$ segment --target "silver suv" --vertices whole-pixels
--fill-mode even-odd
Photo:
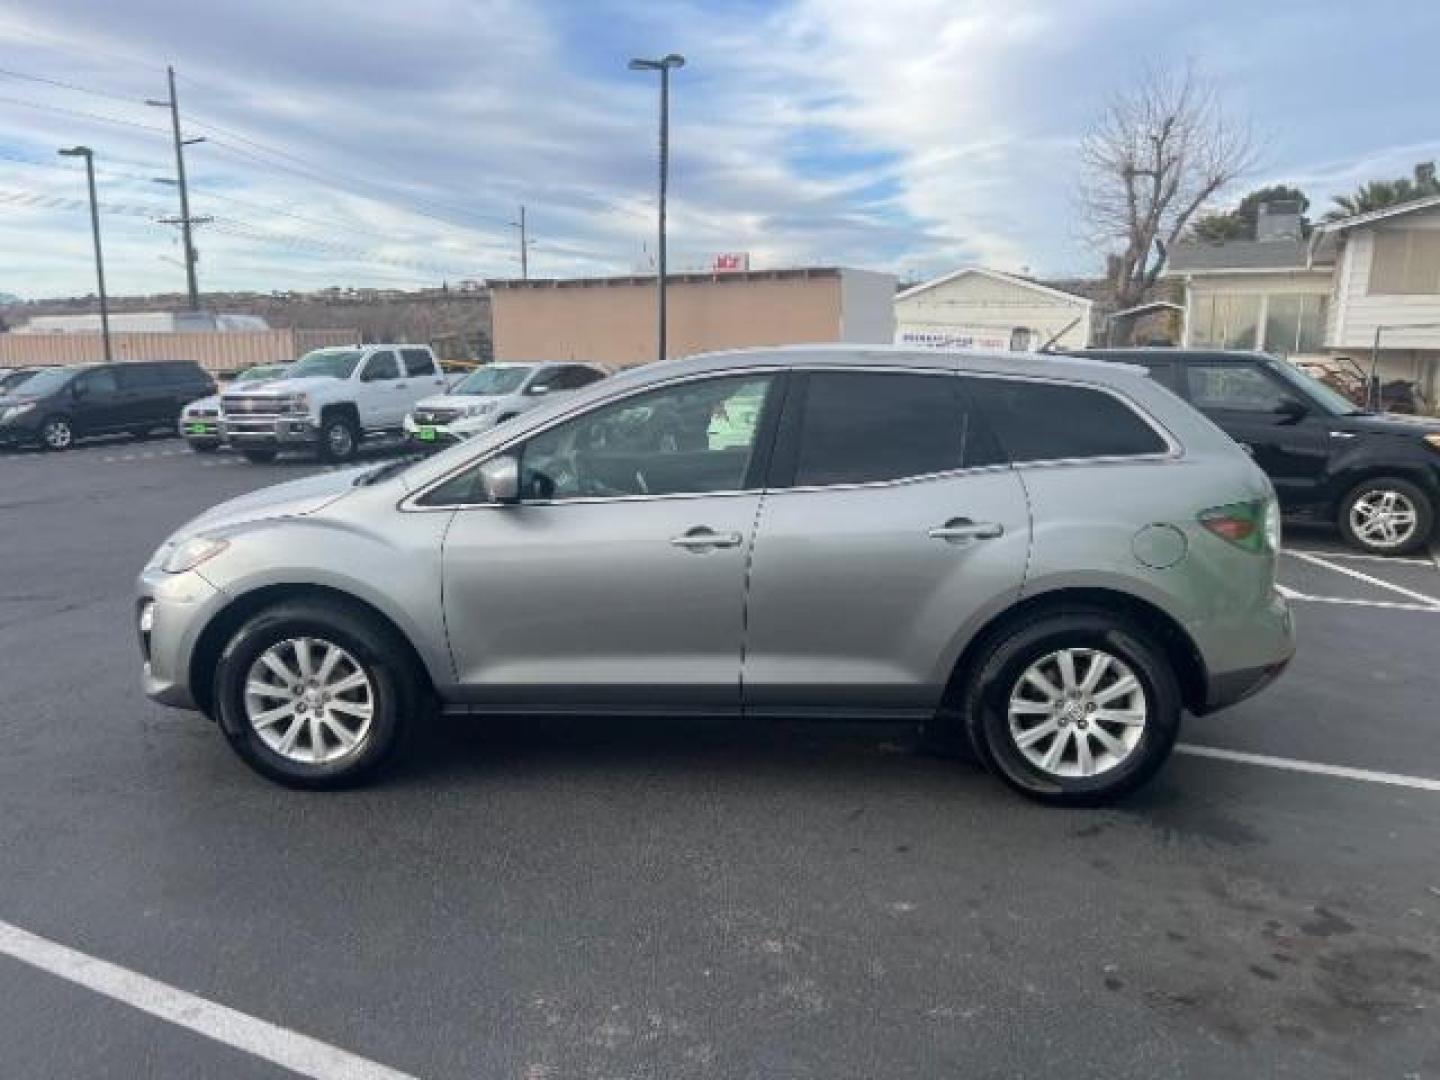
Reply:
[[[157,701],[207,712],[250,766],[274,780],[306,788],[339,787],[375,773],[433,704],[449,713],[692,714],[884,719],[925,724],[936,739],[973,753],[1014,789],[1050,803],[1096,803],[1130,791],[1154,774],[1172,749],[1183,709],[1204,714],[1253,694],[1281,672],[1294,650],[1291,614],[1273,586],[1279,522],[1272,486],[1241,449],[1202,416],[1134,368],[1090,361],[818,346],[733,352],[652,365],[605,380],[423,461],[301,479],[221,504],[163,543],[139,578],[138,620],[146,691]]]

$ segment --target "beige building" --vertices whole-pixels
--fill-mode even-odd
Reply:
[[[894,278],[890,275],[846,268],[796,269],[673,275],[667,276],[667,355],[675,357],[713,350],[753,346],[838,342],[887,345],[893,338]],[[627,366],[656,360],[657,327],[656,280],[652,275],[604,278],[491,281],[492,325],[496,360],[575,360]]]
[[[1090,341],[1093,301],[1024,278],[980,268],[964,268],[903,291],[895,297],[896,343],[921,347],[997,351],[1032,351],[1053,338],[1059,347],[1082,347]]]

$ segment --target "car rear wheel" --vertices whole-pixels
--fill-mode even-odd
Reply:
[[[351,419],[343,415],[332,415],[324,419],[319,434],[319,450],[321,458],[328,462],[337,463],[349,461],[356,455],[359,439],[355,424]]]
[[[1100,610],[1049,613],[995,641],[980,661],[966,695],[965,710],[971,743],[984,764],[1012,788],[1033,799],[1058,805],[1097,805],[1116,800],[1147,782],[1169,756],[1179,729],[1181,700],[1175,676],[1164,653],[1125,620]]]
[[[290,601],[262,611],[244,624],[225,647],[216,669],[214,690],[222,725],[236,753],[257,772],[279,783],[299,788],[326,789],[355,785],[371,777],[394,757],[415,714],[419,696],[413,667],[407,649],[363,611],[322,601]]]
[[[1364,481],[1353,489],[1342,502],[1338,522],[1341,532],[1348,543],[1371,554],[1404,555],[1423,548],[1429,539],[1434,521],[1434,506],[1426,492],[1410,481],[1396,477],[1377,477]]]
[[[243,449],[242,453],[246,460],[252,463],[259,464],[268,463],[274,461],[277,455],[277,450],[268,448]]]
[[[42,446],[48,451],[57,452],[62,452],[71,448],[74,442],[74,431],[69,419],[62,416],[52,416],[45,421],[41,428],[40,437]]]

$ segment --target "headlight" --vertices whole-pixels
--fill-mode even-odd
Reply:
[[[1440,432],[1427,434],[1423,437],[1424,441],[1433,449],[1440,450]]]
[[[31,411],[36,407],[34,402],[21,404],[8,407],[0,412],[0,422],[7,422],[15,419]]]
[[[221,539],[200,536],[190,538],[171,549],[161,566],[164,571],[173,574],[185,573],[221,553],[229,546],[229,542]]]
[[[285,400],[285,410],[291,413],[305,414],[310,411],[310,401],[307,395],[303,394],[296,394],[289,397]]]

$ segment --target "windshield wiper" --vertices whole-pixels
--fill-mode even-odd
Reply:
[[[369,486],[380,481],[390,478],[421,459],[423,455],[414,454],[400,457],[361,475],[355,479],[354,486]]]

